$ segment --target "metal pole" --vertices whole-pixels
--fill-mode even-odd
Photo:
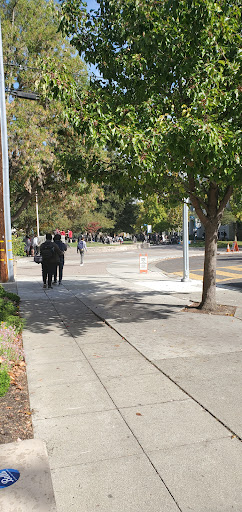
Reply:
[[[36,190],[36,212],[37,228],[37,235],[39,238],[39,220],[38,205],[38,194]]]
[[[7,263],[6,240],[5,231],[4,210],[4,204],[3,183],[3,179],[2,158],[2,154],[1,133],[0,129],[0,282],[8,282],[8,268]]]
[[[8,146],[7,135],[6,107],[5,100],[5,86],[4,79],[3,56],[2,44],[1,23],[0,19],[0,120],[1,142],[1,153],[2,179],[3,201],[3,207],[0,212],[2,223],[4,223],[4,233],[1,233],[1,246],[5,244],[6,251],[7,271],[4,278],[7,281],[14,281],[13,259],[12,252],[12,237],[11,228],[10,205],[9,178]]]
[[[181,281],[185,282],[190,280],[189,277],[189,243],[188,222],[188,199],[184,199],[183,210],[183,277]]]

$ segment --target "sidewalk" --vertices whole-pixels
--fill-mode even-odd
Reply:
[[[242,299],[240,292],[218,288],[218,302],[238,306],[235,318],[181,312],[185,305],[201,297],[201,282],[182,283],[177,279],[167,279],[152,262],[148,275],[140,276],[131,257],[129,264],[124,261],[98,265],[97,261],[85,263],[81,274],[74,256],[67,265],[63,287],[43,291],[39,274],[34,276],[22,267],[17,284],[21,302],[21,311],[27,320],[27,327],[24,333],[24,346],[27,362],[28,380],[35,438],[46,442],[56,503],[58,512],[178,512],[242,512],[241,461],[242,450],[241,365],[242,359],[241,342]],[[42,510],[52,510],[44,505]]]

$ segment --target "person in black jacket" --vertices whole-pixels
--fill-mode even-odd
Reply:
[[[61,235],[59,234],[55,234],[54,239],[54,241],[59,248],[62,252],[63,253],[60,257],[60,262],[57,264],[56,269],[54,276],[54,280],[53,283],[56,284],[57,284],[57,268],[59,268],[59,285],[61,284],[63,275],[64,257],[64,253],[67,249],[67,245],[63,242],[61,240]]]
[[[55,242],[52,241],[52,235],[49,233],[47,233],[45,242],[41,244],[40,249],[40,253],[42,257],[42,268],[43,284],[43,288],[46,288],[46,281],[48,276],[48,288],[52,288],[52,277],[55,273],[57,264],[60,262],[60,257],[64,254],[60,249]]]

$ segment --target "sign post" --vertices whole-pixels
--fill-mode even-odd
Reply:
[[[148,271],[148,256],[147,254],[143,255],[140,254],[139,259],[139,263],[140,273],[147,273]]]

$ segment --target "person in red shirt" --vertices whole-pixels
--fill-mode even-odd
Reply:
[[[62,230],[60,234],[64,236],[66,235],[64,234],[66,234],[64,230]]]
[[[68,238],[70,243],[72,243],[72,241],[73,235],[72,230],[68,230]]]

